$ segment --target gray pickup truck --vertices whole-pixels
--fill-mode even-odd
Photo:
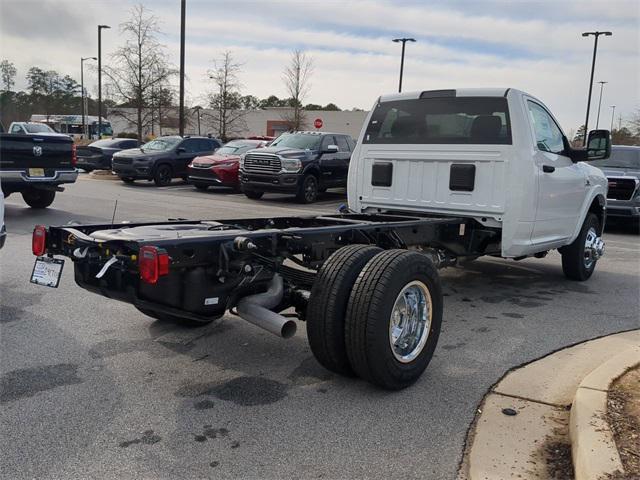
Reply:
[[[20,193],[27,204],[33,208],[47,208],[54,200],[56,192],[64,190],[62,184],[75,182],[78,175],[76,168],[76,147],[71,138],[67,136],[29,134],[31,135],[4,133],[4,129],[0,123],[0,185],[5,198],[14,193]]]
[[[640,217],[640,146],[620,146],[612,145],[611,158],[592,162],[593,165],[601,169],[607,178],[608,182],[607,207],[607,217],[613,219],[618,218],[638,221]]]

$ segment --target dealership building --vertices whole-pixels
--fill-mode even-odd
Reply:
[[[228,137],[269,136],[277,136],[289,129],[287,119],[291,117],[292,109],[276,107],[258,110],[234,111],[229,115],[235,119],[228,131]],[[305,123],[304,128],[308,130],[327,131],[348,134],[357,139],[368,112],[364,111],[322,111],[310,110],[304,112]],[[150,136],[178,134],[178,109],[173,107],[161,110],[145,111],[143,118],[148,118],[142,132],[145,137]],[[217,119],[217,111],[213,109],[187,109],[185,113],[186,117],[185,134],[218,136]],[[113,129],[114,134],[125,133],[136,133],[136,126],[128,120],[136,117],[136,111],[132,108],[110,108],[107,113]]]

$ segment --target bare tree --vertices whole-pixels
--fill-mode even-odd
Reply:
[[[11,91],[15,83],[15,79],[17,71],[14,64],[5,59],[0,62],[0,74],[4,87],[4,91]]]
[[[292,130],[299,130],[305,127],[306,121],[304,111],[303,102],[309,92],[311,86],[310,79],[313,73],[313,60],[300,50],[293,50],[290,62],[283,72],[283,79],[289,98],[290,105],[293,111],[284,115],[284,119]]]
[[[153,15],[142,5],[136,5],[131,10],[131,16],[130,20],[120,25],[120,31],[126,42],[111,57],[111,64],[102,69],[120,106],[136,109],[133,114],[126,108],[116,108],[112,113],[125,119],[131,124],[136,126],[138,138],[142,141],[144,129],[152,123],[153,109],[149,107],[151,103],[152,91],[167,83],[168,79],[176,74],[176,70],[168,62],[164,46],[158,41],[157,36],[161,34],[158,25],[157,17]]]
[[[242,86],[238,77],[242,64],[236,62],[230,51],[225,51],[218,60],[213,60],[214,68],[207,73],[214,84],[214,91],[208,95],[209,107],[216,111],[210,116],[218,136],[221,140],[226,141],[231,137],[238,134],[244,129],[246,112],[243,108],[243,98],[240,92]]]

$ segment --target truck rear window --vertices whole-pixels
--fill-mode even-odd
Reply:
[[[375,144],[512,144],[508,106],[506,98],[500,97],[445,97],[443,98],[428,98],[383,102],[379,103],[373,112],[364,137],[364,143]]]

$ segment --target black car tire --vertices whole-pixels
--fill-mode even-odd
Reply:
[[[358,275],[370,259],[382,250],[378,247],[367,245],[350,245],[341,248],[335,252],[324,262],[317,275],[312,288],[306,312],[307,337],[313,354],[320,364],[329,370],[342,375],[353,375],[346,351],[345,340],[345,316],[351,290]]]
[[[318,180],[313,174],[309,174],[305,176],[299,188],[296,198],[298,202],[306,204],[314,203],[317,199],[319,193]]]
[[[25,202],[32,208],[37,209],[41,209],[46,208],[52,204],[54,200],[56,193],[54,190],[30,189],[25,191],[21,192],[21,194]]]
[[[577,281],[584,281],[590,278],[594,271],[598,260],[595,260],[588,266],[586,265],[585,254],[585,244],[589,230],[594,229],[596,233],[600,232],[600,223],[597,216],[590,212],[586,217],[580,232],[576,239],[570,245],[563,247],[559,250],[561,254],[563,272],[567,278]]]
[[[174,315],[159,312],[154,310],[142,308],[136,306],[135,308],[144,314],[148,316],[157,320],[165,322],[169,322],[180,325],[190,327],[201,327],[209,324],[215,320],[221,317],[212,317],[206,321],[200,321],[188,318],[181,317]]]
[[[193,183],[194,187],[199,190],[204,191],[205,191],[208,189],[208,185],[207,184],[197,183]]]
[[[126,184],[133,184],[135,180],[134,178],[130,177],[121,177],[121,180]]]
[[[356,374],[362,378],[385,389],[396,390],[407,387],[417,380],[430,362],[436,347],[441,327],[443,308],[443,298],[440,280],[433,262],[423,254],[402,250],[387,250],[376,255],[368,262],[360,273],[351,291],[345,319],[345,341],[350,364]],[[423,294],[423,298],[428,306],[429,323],[414,349],[401,361],[393,350],[391,336],[392,332],[391,323],[396,317],[394,307],[400,296],[407,288],[415,288]],[[406,321],[400,314],[399,321]],[[403,326],[400,338],[405,334]]]
[[[264,194],[264,192],[260,191],[248,190],[244,190],[244,193],[248,198],[256,200],[261,199]]]
[[[153,175],[153,180],[158,187],[164,187],[170,184],[173,177],[173,170],[170,165],[167,165],[166,163],[162,163],[156,167],[156,170]]]

